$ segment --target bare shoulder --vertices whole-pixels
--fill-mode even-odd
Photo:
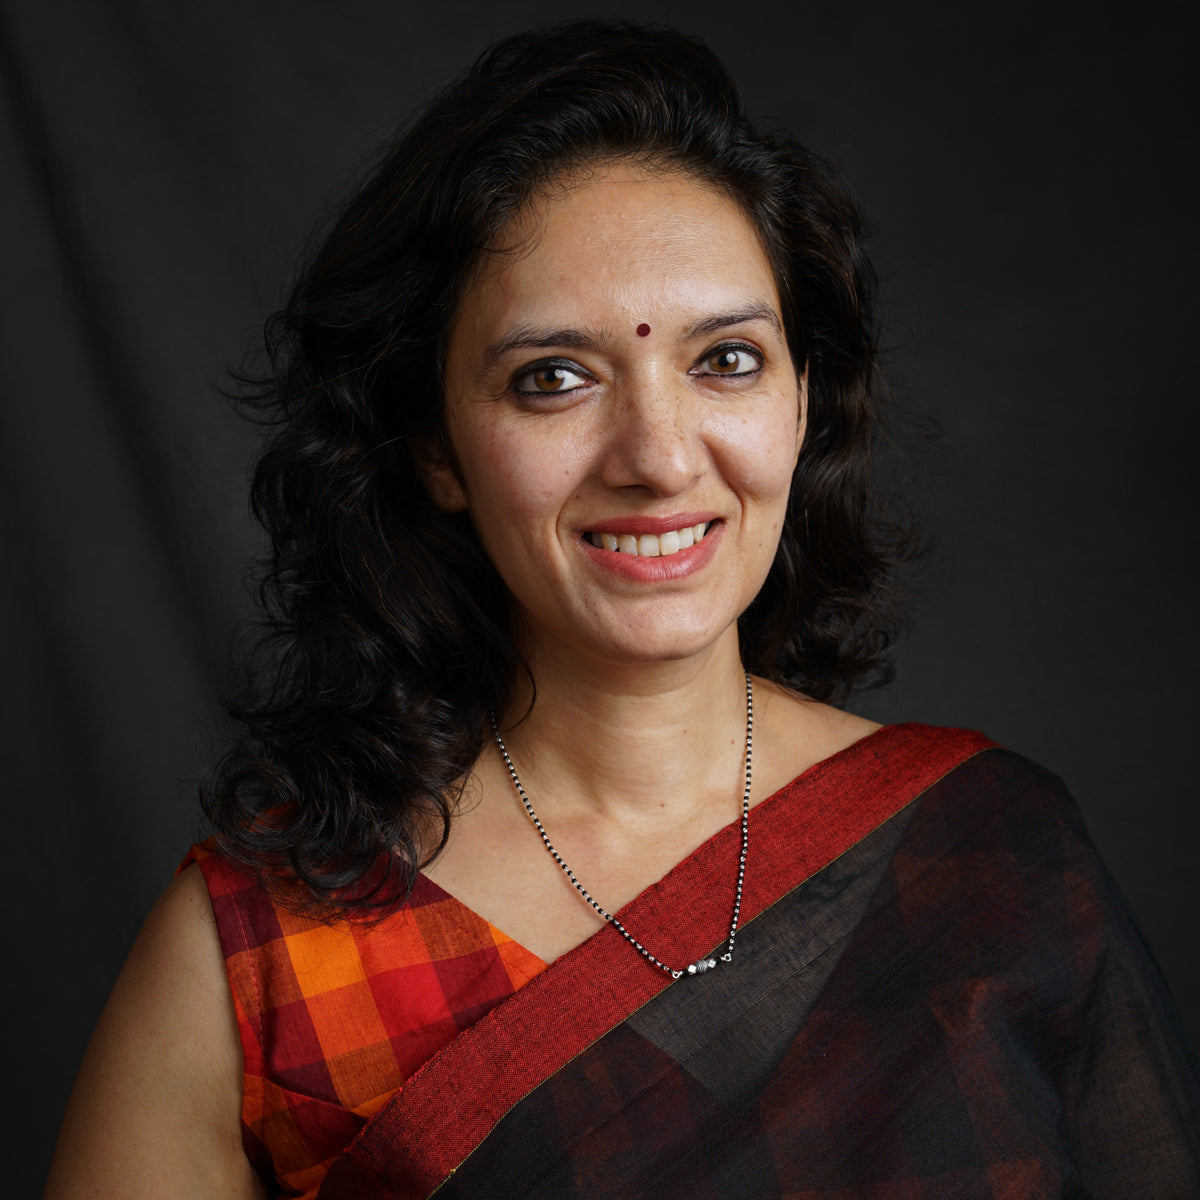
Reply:
[[[772,794],[816,764],[846,749],[877,731],[879,724],[829,705],[810,700],[764,680],[756,679],[754,692],[755,714],[755,798],[760,799]]]
[[[131,1198],[224,1196],[240,1200],[266,1195],[243,1154],[240,1127],[242,1057],[234,1009],[207,890],[199,867],[192,866],[173,881],[152,909],[119,976],[89,1046],[68,1107],[44,1198],[53,1200],[120,1195]]]

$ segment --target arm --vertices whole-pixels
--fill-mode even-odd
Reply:
[[[242,1057],[234,1009],[207,891],[199,868],[193,865],[168,887],[151,912],[118,979],[89,1046],[65,1115],[44,1200],[74,1200],[120,1196],[129,1200],[219,1196],[231,1200],[259,1200],[268,1194],[244,1155],[241,1141]]]
[[[1127,1197],[1181,1200],[1200,1195],[1200,1074],[1164,981],[1133,917],[1115,884],[1103,873],[1099,890],[1107,913],[1104,940],[1083,1009],[1080,1032],[1062,1096],[1081,1174],[1095,1200],[1122,1200]]]

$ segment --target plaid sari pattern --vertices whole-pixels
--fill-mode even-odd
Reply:
[[[422,875],[418,879],[408,904],[377,923],[325,922],[292,911],[276,902],[251,876],[216,852],[211,840],[194,846],[183,866],[197,862],[207,884],[233,996],[244,1056],[243,1131],[248,1157],[266,1181],[278,1181],[288,1195],[314,1197],[332,1160],[423,1063],[543,970],[545,963]]]

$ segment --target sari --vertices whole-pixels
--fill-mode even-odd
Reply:
[[[643,960],[611,925],[551,964],[436,1052],[367,1121],[325,1174],[319,1200],[648,1197],[727,1200],[782,1196],[820,1200],[1095,1197],[1200,1197],[1200,1092],[1196,1064],[1155,964],[1119,892],[1099,861],[1073,802],[1055,777],[977,734],[905,724],[883,729],[809,771],[752,810],[742,923],[731,963],[676,981]],[[731,912],[739,830],[726,827],[620,912],[622,923],[666,962],[685,963],[721,948]]]

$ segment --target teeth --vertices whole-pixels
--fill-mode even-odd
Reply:
[[[586,537],[595,546],[611,551],[643,557],[670,556],[693,545],[703,539],[709,527],[708,523],[702,522],[692,526],[687,526],[675,531],[670,531],[658,536],[645,534],[638,537],[630,534],[590,533]]]

